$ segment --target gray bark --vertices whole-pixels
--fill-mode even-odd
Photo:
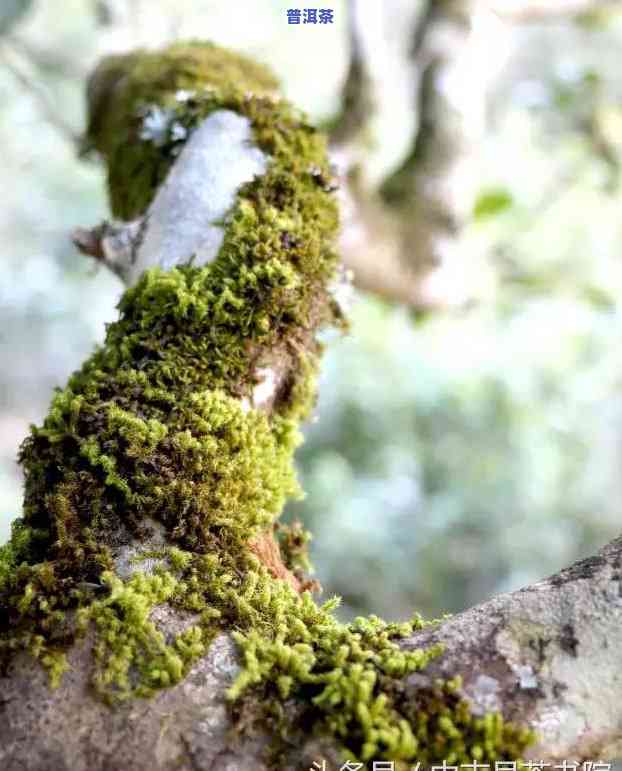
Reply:
[[[409,649],[443,641],[446,651],[423,672],[411,675],[405,680],[406,694],[414,698],[418,689],[428,686],[436,677],[462,676],[462,691],[476,714],[499,709],[506,718],[531,725],[540,734],[540,741],[529,750],[528,757],[546,762],[611,760],[622,752],[622,537],[592,557],[576,563],[560,573],[517,592],[502,595],[444,622],[437,630],[420,632],[400,644]],[[185,680],[147,700],[137,700],[111,709],[93,696],[89,686],[91,659],[88,638],[75,646],[68,656],[72,667],[57,690],[50,690],[45,672],[24,655],[15,660],[7,677],[0,680],[0,767],[5,771],[207,771],[266,771],[270,738],[266,733],[240,734],[234,728],[224,695],[239,669],[234,644],[225,633],[214,640],[207,656],[196,663]],[[345,762],[337,747],[317,737],[294,737],[283,769],[308,769],[314,761]],[[157,623],[164,633],[176,634],[188,620],[168,608],[157,612]]]

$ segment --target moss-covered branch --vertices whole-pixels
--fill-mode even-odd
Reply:
[[[127,757],[119,715],[144,727],[142,755],[133,754],[130,768],[215,768],[214,747],[232,747],[259,732],[263,764],[278,764],[307,733],[349,759],[394,761],[400,771],[412,764],[520,758],[533,736],[528,728],[506,722],[500,713],[474,715],[457,679],[448,676],[429,683],[410,699],[403,685],[443,653],[439,644],[406,647],[400,643],[427,625],[417,617],[404,624],[387,624],[372,616],[344,626],[334,615],[336,600],[320,605],[311,596],[315,584],[303,574],[305,534],[277,526],[286,497],[299,494],[292,463],[300,424],[312,407],[321,346],[315,336],[324,325],[345,323],[333,290],[340,276],[335,250],[338,212],[323,138],[298,111],[277,96],[273,79],[262,67],[211,45],[195,43],[105,59],[91,78],[88,142],[108,164],[111,206],[117,222],[94,231],[90,243],[130,284],[120,301],[118,320],[108,326],[105,342],[55,396],[43,426],[33,427],[20,452],[26,480],[24,510],[0,556],[0,658],[11,717],[0,750],[2,768],[48,769],[46,757],[55,752],[54,769],[119,768]],[[110,740],[104,747],[85,736],[102,720]],[[240,664],[217,668],[225,650],[234,640]],[[56,724],[59,709],[72,736],[57,747]],[[221,734],[206,743],[202,704]],[[16,687],[25,688],[30,719],[13,700]],[[39,734],[33,746],[26,739],[35,729]]]

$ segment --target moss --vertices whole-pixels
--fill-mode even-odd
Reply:
[[[308,552],[309,543],[312,539],[312,534],[304,528],[300,521],[296,520],[288,525],[278,522],[275,523],[274,528],[279,540],[280,548],[284,563],[290,570],[299,571],[303,574],[308,574],[313,571]]]
[[[7,583],[13,573],[27,555],[37,550],[36,543],[38,539],[45,540],[46,535],[45,531],[38,531],[25,525],[22,519],[16,519],[12,524],[11,539],[5,544],[0,546],[0,590]]]
[[[173,136],[163,137],[161,142],[140,141],[144,118],[156,107],[161,118],[170,115],[169,125],[174,126],[173,113],[183,113],[180,118],[191,118],[192,108],[198,106],[195,101],[179,101],[178,96],[198,96],[207,111],[243,101],[246,94],[269,97],[276,92],[278,83],[266,68],[246,58],[204,42],[176,43],[160,52],[137,51],[126,55],[106,57],[95,70],[89,81],[89,122],[86,138],[86,147],[93,147],[105,156],[108,166],[112,211],[115,216],[130,219],[145,209],[175,159],[175,149],[178,145]]]
[[[318,733],[332,733],[349,752],[366,760],[376,757],[388,757],[393,760],[414,757],[418,749],[411,724],[400,715],[394,704],[378,687],[382,676],[399,678],[423,668],[442,651],[438,646],[424,650],[402,651],[393,639],[409,635],[420,622],[401,624],[388,624],[375,617],[358,619],[351,625],[340,624],[331,612],[337,604],[334,600],[319,608],[306,595],[296,602],[290,602],[288,616],[275,626],[272,636],[267,637],[256,630],[246,634],[233,634],[243,652],[244,670],[228,693],[234,701],[247,689],[259,685],[265,691],[266,705],[304,694],[306,715],[301,720],[316,727]]]
[[[410,623],[388,624],[377,617],[359,618],[347,626],[338,622],[332,612],[336,604],[334,600],[320,607],[304,596],[290,602],[281,623],[273,626],[269,635],[255,629],[247,633],[233,633],[242,651],[243,669],[228,695],[234,702],[250,690],[257,713],[250,718],[262,723],[268,722],[283,744],[274,746],[274,767],[282,767],[279,750],[286,752],[300,733],[300,742],[310,730],[320,735],[332,734],[341,746],[344,758],[363,763],[372,760],[391,760],[399,771],[409,769],[415,760],[423,766],[444,760],[450,763],[520,759],[534,737],[529,730],[505,722],[501,714],[491,713],[479,719],[473,716],[467,703],[460,695],[460,681],[438,681],[407,695],[407,676],[424,668],[443,651],[440,645],[425,649],[401,650],[399,641],[426,625],[417,615]]]
[[[134,696],[149,696],[158,688],[170,686],[180,681],[190,665],[206,651],[206,636],[201,626],[193,625],[176,635],[172,643],[167,642],[150,617],[155,608],[170,601],[179,589],[179,583],[170,572],[164,571],[159,574],[148,576],[138,572],[125,582],[111,573],[102,574],[102,582],[109,590],[106,597],[79,610],[79,627],[85,631],[92,623],[99,634],[94,649],[94,656],[100,666],[97,671],[94,683],[98,691],[107,698],[124,699]]]
[[[0,550],[0,659],[8,665],[16,651],[27,650],[47,668],[55,686],[66,668],[65,651],[81,636],[91,634],[94,658],[93,685],[110,702],[150,694],[181,680],[220,628],[234,633],[244,665],[228,696],[233,708],[269,722],[277,735],[308,731],[332,734],[351,756],[405,761],[449,748],[458,758],[519,756],[530,737],[494,716],[475,721],[451,684],[444,683],[414,700],[403,695],[406,676],[425,667],[440,649],[402,651],[398,642],[423,624],[419,618],[407,624],[387,624],[374,617],[345,625],[335,618],[336,600],[318,606],[309,593],[275,577],[253,548],[258,539],[280,535],[284,561],[297,575],[303,589],[313,586],[303,578],[308,537],[301,528],[275,525],[286,499],[299,494],[292,458],[300,439],[298,426],[313,407],[320,348],[314,337],[321,326],[342,321],[328,289],[338,267],[333,245],[337,228],[337,211],[324,140],[293,107],[275,98],[273,78],[261,67],[208,44],[177,44],[159,53],[139,53],[105,59],[91,79],[89,139],[108,162],[111,203],[115,215],[129,220],[145,210],[185,139],[208,113],[223,106],[249,117],[255,141],[270,159],[266,173],[241,188],[225,224],[224,240],[216,260],[207,266],[148,271],[121,299],[119,320],[109,326],[103,344],[56,394],[42,426],[33,427],[19,454],[26,478],[23,516],[14,526],[11,542]],[[274,397],[264,411],[250,407],[259,371],[278,366],[280,381]],[[162,634],[155,619],[168,607],[190,621],[172,640]],[[145,117],[155,110],[164,121],[157,136],[144,136]],[[132,575],[120,575],[119,564],[124,553]]]

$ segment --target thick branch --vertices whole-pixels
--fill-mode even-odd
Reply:
[[[372,74],[373,62],[380,58],[376,26],[360,24],[358,4],[352,4],[352,43],[351,66],[344,90],[344,111],[334,133],[334,153],[339,166],[344,170],[346,207],[351,216],[345,220],[341,245],[345,263],[354,271],[354,280],[360,287],[417,307],[432,308],[465,301],[434,289],[433,273],[438,270],[449,271],[459,252],[461,230],[472,209],[474,175],[472,169],[482,129],[485,101],[485,80],[472,59],[477,44],[472,37],[471,24],[476,4],[470,0],[455,2],[429,2],[412,35],[413,93],[417,93],[418,130],[409,153],[401,166],[385,180],[379,194],[365,176],[365,158],[373,109],[378,105]]]
[[[555,761],[612,760],[622,754],[622,706],[620,700],[622,682],[622,538],[617,538],[592,557],[577,562],[559,573],[516,592],[500,595],[444,623],[438,631],[419,634],[407,642],[408,647],[419,647],[441,639],[446,647],[443,657],[430,665],[425,675],[414,675],[411,680],[412,694],[424,684],[422,678],[460,674],[465,692],[477,713],[498,709],[513,720],[529,723],[539,734],[539,740],[529,751],[529,757]]]
[[[622,539],[617,539],[598,553],[541,582],[511,594],[502,595],[444,622],[436,631],[420,633],[401,644],[406,648],[416,648],[440,641],[446,646],[446,653],[423,672],[414,674],[404,680],[404,696],[416,703],[437,677],[462,676],[462,691],[472,704],[475,714],[499,710],[517,720],[528,722],[540,735],[540,741],[529,750],[528,757],[550,762],[612,759],[622,752],[620,681],[622,669]],[[70,656],[72,670],[58,690],[50,691],[45,674],[24,657],[15,663],[10,679],[3,680],[0,703],[0,767],[5,771],[111,771],[120,767],[138,771],[225,771],[263,771],[269,767],[264,753],[270,741],[266,732],[242,736],[234,729],[224,696],[238,669],[234,644],[223,634],[183,681],[147,702],[137,701],[112,711],[92,698],[88,687],[90,656],[87,642],[75,647]],[[316,738],[290,736],[291,745],[281,768],[304,771],[323,757],[338,763],[346,760],[334,745]],[[169,634],[188,621],[178,614],[164,610],[158,620]]]

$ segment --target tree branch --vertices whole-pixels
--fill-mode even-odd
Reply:
[[[526,2],[506,4],[497,2],[490,3],[489,7],[492,12],[505,21],[513,23],[543,23],[569,19],[593,12],[607,12],[617,13],[622,10],[622,6],[618,0],[550,0],[550,2]]]
[[[460,250],[460,232],[471,211],[474,194],[471,169],[482,130],[485,101],[485,84],[482,75],[470,60],[476,44],[471,35],[471,23],[476,4],[471,0],[458,2],[428,2],[412,33],[413,92],[418,94],[418,129],[410,150],[400,167],[387,178],[378,192],[370,185],[365,172],[365,159],[373,110],[379,102],[373,89],[379,87],[372,75],[370,60],[379,57],[376,25],[361,22],[362,11],[355,2],[351,5],[352,47],[350,71],[344,87],[344,110],[333,133],[333,154],[343,171],[345,208],[349,213],[344,223],[341,247],[346,265],[353,270],[355,285],[421,309],[437,308],[467,301],[467,296],[457,297],[434,288],[434,275],[438,270],[449,271]]]
[[[45,118],[59,133],[63,138],[76,148],[80,147],[80,137],[66,121],[61,117],[53,106],[45,93],[37,83],[31,78],[17,65],[12,60],[0,47],[0,59],[5,66],[11,73],[14,77],[34,99],[38,105]]]
[[[516,592],[500,595],[444,623],[437,631],[421,633],[404,644],[408,647],[417,647],[442,640],[445,646],[444,656],[431,664],[423,677],[431,678],[459,673],[463,682],[462,688],[476,712],[500,710],[514,720],[528,722],[539,735],[539,742],[528,751],[529,758],[543,758],[549,762],[568,760],[580,762],[598,759],[610,761],[622,754],[622,709],[620,703],[622,668],[622,538],[617,538],[593,556],[579,561],[559,573]],[[425,682],[417,674],[412,681],[413,692]]]
[[[476,714],[499,710],[516,720],[526,721],[541,735],[526,757],[549,763],[611,760],[622,753],[622,707],[619,696],[622,667],[622,539],[617,539],[592,557],[578,562],[558,574],[519,591],[497,597],[444,622],[437,630],[419,633],[401,644],[407,650],[442,642],[446,653],[423,672],[414,674],[404,680],[404,698],[416,704],[438,677],[462,677],[462,691]],[[75,646],[70,655],[71,670],[58,690],[50,691],[45,674],[24,655],[16,662],[10,679],[2,681],[0,736],[0,766],[6,771],[28,768],[32,771],[104,771],[123,767],[137,771],[207,770],[268,771],[265,752],[271,740],[267,732],[239,733],[226,706],[226,692],[239,670],[237,651],[229,635],[221,635],[183,681],[147,702],[136,701],[112,710],[91,697],[89,688],[90,666],[89,640]],[[290,736],[290,746],[279,767],[304,771],[323,758],[335,764],[347,760],[337,746],[322,738]],[[186,622],[183,615],[167,610],[160,613],[158,620],[164,633],[170,634]]]

